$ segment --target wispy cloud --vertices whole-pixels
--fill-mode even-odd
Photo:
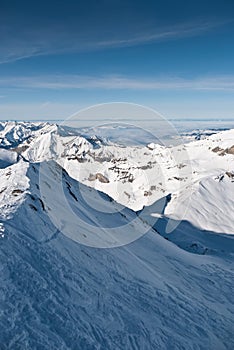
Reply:
[[[36,76],[24,77],[26,76],[8,77],[0,78],[0,88],[34,89],[60,90],[77,89],[99,89],[128,90],[185,90],[230,91],[234,91],[234,76],[224,76],[202,77],[191,79],[187,79],[176,77],[157,77],[149,79],[137,78],[132,78],[121,76],[105,76],[99,77],[93,76],[71,75],[57,75],[53,76]]]
[[[147,33],[140,33],[132,37],[128,38],[113,40],[102,41],[94,43],[95,48],[115,47],[134,46],[153,42],[157,42],[173,40],[200,35],[223,25],[227,23],[227,21],[198,21],[200,22],[185,23],[156,31],[152,31]]]
[[[93,34],[88,34],[85,36],[76,31],[72,31],[57,27],[52,31],[48,28],[40,28],[40,30],[32,28],[26,31],[14,31],[14,37],[3,36],[0,52],[0,64],[2,64],[37,56],[59,54],[77,52],[94,51],[111,48],[129,47],[151,43],[155,43],[164,41],[177,40],[188,37],[192,37],[204,34],[230,22],[226,20],[222,21],[213,20],[205,21],[200,20],[195,22],[182,23],[166,27],[155,26],[146,30],[142,30],[138,32],[134,31],[126,33],[120,29],[118,35],[111,32],[104,37],[101,33]],[[0,27],[0,33],[2,32]]]

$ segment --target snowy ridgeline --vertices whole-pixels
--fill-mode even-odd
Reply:
[[[0,349],[89,349],[234,349],[233,326],[234,319],[233,290],[234,230],[233,216],[234,195],[234,130],[225,131],[202,140],[179,146],[167,148],[154,144],[138,147],[122,147],[94,135],[84,137],[77,131],[48,124],[5,123],[0,126],[1,147],[0,154],[0,257],[2,265],[0,271],[0,298],[1,302],[0,323]]]

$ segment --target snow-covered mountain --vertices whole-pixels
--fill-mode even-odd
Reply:
[[[140,349],[234,349],[233,328],[234,315],[233,284],[234,236],[225,233],[234,233],[233,214],[233,162],[234,130],[226,131],[203,140],[172,148],[168,148],[154,144],[143,147],[122,147],[93,135],[85,137],[78,131],[50,124],[15,124],[17,130],[28,130],[20,135],[6,123],[2,124],[0,134],[2,138],[0,153],[0,252],[1,258],[0,283],[0,349],[7,349]]]
[[[227,130],[212,135],[204,139],[168,148],[158,144],[151,144],[143,146],[124,146],[113,143],[96,135],[84,135],[78,130],[62,126],[46,124],[31,124],[23,123],[18,124],[6,123],[1,126],[0,136],[4,140],[9,129],[14,136],[11,140],[12,149],[14,149],[30,162],[40,162],[53,159],[65,169],[71,177],[88,186],[94,188],[107,194],[121,204],[136,211],[153,204],[160,199],[170,194],[172,199],[168,204],[164,214],[169,215],[178,220],[185,219],[202,228],[217,232],[234,233],[234,227],[231,213],[234,208],[234,186],[232,186],[234,167],[234,130]],[[19,140],[18,134],[14,129],[16,124],[18,130],[27,130]],[[5,141],[0,145],[6,148]],[[217,208],[213,210],[213,205]]]
[[[191,141],[204,139],[210,136],[229,129],[231,128],[225,128],[221,127],[223,128],[219,128],[201,129],[195,129],[191,131],[189,131],[181,132],[180,135],[186,141]]]

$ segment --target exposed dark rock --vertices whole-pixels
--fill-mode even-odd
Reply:
[[[17,195],[22,193],[25,191],[18,189],[16,189],[12,191],[12,195],[17,196]]]

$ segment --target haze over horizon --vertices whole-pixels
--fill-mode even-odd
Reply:
[[[0,7],[0,32],[1,36],[0,57],[0,120],[12,119],[21,120],[53,120],[66,118],[81,109],[96,104],[120,101],[141,104],[155,109],[169,119],[234,119],[234,70],[233,66],[234,52],[234,20],[233,16],[234,4],[232,0],[218,1],[179,1],[175,3],[170,1],[105,1],[52,1],[48,3],[44,1],[33,3],[24,0],[10,2],[2,1]]]

